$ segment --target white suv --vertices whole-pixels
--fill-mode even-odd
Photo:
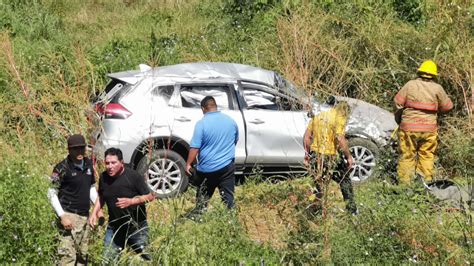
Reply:
[[[106,148],[113,147],[120,148],[123,152],[125,163],[144,174],[151,189],[161,198],[174,196],[188,188],[189,179],[185,173],[185,164],[195,123],[203,116],[200,106],[201,99],[210,94],[216,99],[219,110],[233,118],[239,127],[239,139],[235,153],[236,174],[250,173],[256,167],[265,174],[305,173],[305,169],[302,165],[304,157],[303,135],[309,121],[308,110],[317,113],[325,106],[307,96],[285,79],[275,72],[251,66],[229,63],[188,63],[156,68],[140,65],[141,71],[130,71],[108,74],[111,80],[96,105],[96,109],[101,118],[96,135],[95,153],[100,157]],[[391,133],[396,126],[392,114],[378,107],[362,101],[350,98],[339,98],[348,102],[353,107],[346,129],[351,151],[354,155],[355,165],[351,172],[352,181],[364,181],[371,176],[376,165],[380,148],[386,145]]]

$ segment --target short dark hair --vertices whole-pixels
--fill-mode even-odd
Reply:
[[[431,80],[433,80],[436,76],[433,75],[425,72],[419,71],[418,70],[417,75],[420,77],[424,79]]]
[[[332,96],[328,96],[325,103],[330,106],[334,106],[337,102],[337,98],[336,100],[335,96],[331,95]]]
[[[121,150],[117,148],[115,148],[113,147],[108,149],[105,151],[104,160],[108,155],[117,156],[118,160],[121,161],[123,160],[123,155]]]
[[[201,106],[202,108],[206,108],[210,105],[217,106],[216,102],[213,96],[207,96],[203,98],[201,102]]]

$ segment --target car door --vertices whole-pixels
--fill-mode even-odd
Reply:
[[[179,98],[177,106],[174,110],[174,120],[172,123],[172,135],[179,137],[190,143],[194,129],[195,124],[203,117],[203,114],[200,105],[201,100],[206,96],[213,96],[216,100],[218,110],[234,119],[238,126],[239,132],[239,140],[236,146],[235,164],[240,165],[244,165],[246,155],[245,144],[245,132],[243,118],[237,103],[234,84],[182,84],[178,86],[178,94]]]
[[[247,131],[247,157],[246,164],[260,164],[268,166],[300,165],[303,161],[304,157],[303,136],[309,119],[306,112],[297,100],[280,93],[273,89],[263,85],[242,82],[240,90],[240,94],[244,100],[243,113]]]

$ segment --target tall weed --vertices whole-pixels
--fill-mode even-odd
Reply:
[[[50,264],[54,262],[55,248],[55,239],[56,233],[54,221],[54,213],[51,208],[47,199],[46,194],[48,183],[47,179],[37,173],[37,169],[33,170],[34,161],[9,160],[0,170],[0,231],[3,232],[0,236],[0,260],[4,263],[37,264]]]
[[[468,1],[312,1],[308,3],[304,1],[115,1],[107,0],[65,1],[30,1],[0,1],[0,103],[2,107],[0,114],[0,230],[0,261],[40,264],[52,264],[55,257],[55,220],[45,196],[47,183],[42,176],[50,173],[52,165],[65,155],[65,137],[72,133],[90,134],[90,125],[85,114],[91,99],[107,81],[105,73],[132,69],[144,62],[155,66],[194,61],[224,61],[249,64],[275,70],[307,89],[308,94],[354,96],[391,110],[394,94],[414,75],[421,60],[432,58],[439,64],[439,80],[455,104],[455,110],[441,118],[440,160],[448,177],[455,177],[472,186],[473,56],[473,5]],[[239,188],[237,213],[230,214],[218,207],[203,217],[204,223],[181,221],[179,217],[192,205],[193,195],[188,193],[178,200],[151,203],[151,247],[155,261],[165,264],[241,264],[267,264],[365,263],[460,263],[468,261],[472,235],[472,212],[450,212],[424,194],[407,194],[377,184],[356,187],[356,200],[360,204],[361,215],[353,219],[340,212],[341,200],[337,193],[331,193],[328,223],[323,224],[320,219],[307,217],[304,213],[311,184],[305,179],[269,184],[254,180]],[[91,257],[95,263],[101,261],[102,230],[98,229],[92,242]],[[327,244],[321,240],[329,235]]]

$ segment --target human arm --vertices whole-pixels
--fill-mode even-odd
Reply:
[[[97,223],[98,218],[103,216],[102,213],[102,208],[104,204],[104,202],[103,198],[102,198],[99,193],[95,202],[93,210],[89,218],[89,225],[92,227],[94,227]]]
[[[91,202],[93,203],[91,204],[95,204],[96,201],[98,196],[97,189],[96,190],[95,185],[91,185],[89,193],[89,197]]]
[[[48,191],[48,198],[50,202],[58,217],[60,218],[62,226],[66,229],[69,230],[73,229],[73,224],[71,220],[65,212],[60,203],[59,199],[57,195],[58,191],[54,188],[49,188]]]
[[[394,98],[394,101],[397,112],[400,108],[401,109],[405,108],[406,101],[408,89],[410,85],[409,84],[410,82],[405,85],[400,90],[396,95]]]
[[[52,206],[58,217],[60,217],[65,213],[59,201],[59,199],[57,195],[58,192],[57,189],[53,188],[49,188],[48,191],[47,195],[50,202]]]
[[[90,188],[89,196],[90,200],[95,207],[95,203],[98,197],[97,189],[96,188],[94,184],[92,184]],[[100,218],[104,216],[102,210],[103,209],[100,209],[97,215],[99,219]]]
[[[123,209],[131,206],[140,205],[149,202],[153,201],[155,198],[154,194],[152,193],[143,176],[134,171],[130,171],[130,183],[133,187],[135,196],[131,198],[123,197],[117,198],[115,205],[119,208]]]
[[[191,175],[191,172],[192,164],[195,160],[199,152],[199,149],[195,148],[191,148],[188,154],[188,156],[186,164],[186,173],[189,175]]]
[[[352,168],[353,164],[353,159],[349,150],[348,146],[348,142],[344,135],[338,135],[337,137],[338,145],[340,149],[343,153],[347,160],[347,165],[349,169]]]
[[[99,185],[96,200],[95,198],[93,210],[89,218],[89,224],[92,228],[96,225],[97,221],[100,217],[103,217],[102,208],[105,203],[105,201],[103,197],[103,187],[102,180],[103,182],[102,176],[99,180]],[[91,184],[93,184],[93,181],[91,181]]]
[[[65,212],[59,200],[58,195],[58,189],[61,185],[61,181],[65,172],[65,171],[63,166],[61,162],[60,164],[56,165],[53,170],[52,174],[49,178],[52,186],[48,190],[47,196],[54,210],[59,218],[62,225],[66,230],[70,230],[74,227],[71,219]]]
[[[405,85],[396,95],[394,99],[395,107],[394,117],[397,124],[400,124],[402,119],[403,112],[405,108],[407,93],[407,85]]]
[[[239,130],[237,125],[234,120],[235,130],[235,141],[234,143],[236,146],[239,139]]]
[[[341,151],[342,151],[347,160],[347,165],[349,169],[352,168],[353,164],[353,159],[349,150],[348,143],[348,142],[345,136],[345,127],[347,119],[347,117],[339,112],[336,125],[335,132],[336,137],[338,146]]]
[[[312,134],[312,130],[308,127],[305,132],[304,134],[304,138],[303,138],[305,154],[304,161],[305,164],[309,163],[310,156],[310,146]]]
[[[438,99],[438,108],[439,112],[444,113],[449,111],[453,108],[453,104],[451,100],[446,93],[443,88],[440,88],[440,92],[439,92],[437,97]]]
[[[155,198],[153,194],[152,193],[148,193],[150,194],[136,196],[132,198],[118,198],[117,201],[116,206],[123,209],[128,207],[142,204],[150,202],[154,200]]]
[[[131,170],[127,174],[130,184],[130,188],[134,191],[131,198],[129,197],[119,197],[115,203],[115,206],[122,209],[127,208],[131,206],[140,205],[154,200],[155,196],[149,187],[145,180],[144,176],[135,171]]]
[[[193,136],[191,140],[190,147],[190,149],[186,163],[186,168],[185,170],[188,175],[192,175],[191,172],[192,164],[195,160],[197,156],[199,153],[199,149],[201,148],[203,136],[203,129],[201,121],[199,121],[196,125],[194,129]]]

